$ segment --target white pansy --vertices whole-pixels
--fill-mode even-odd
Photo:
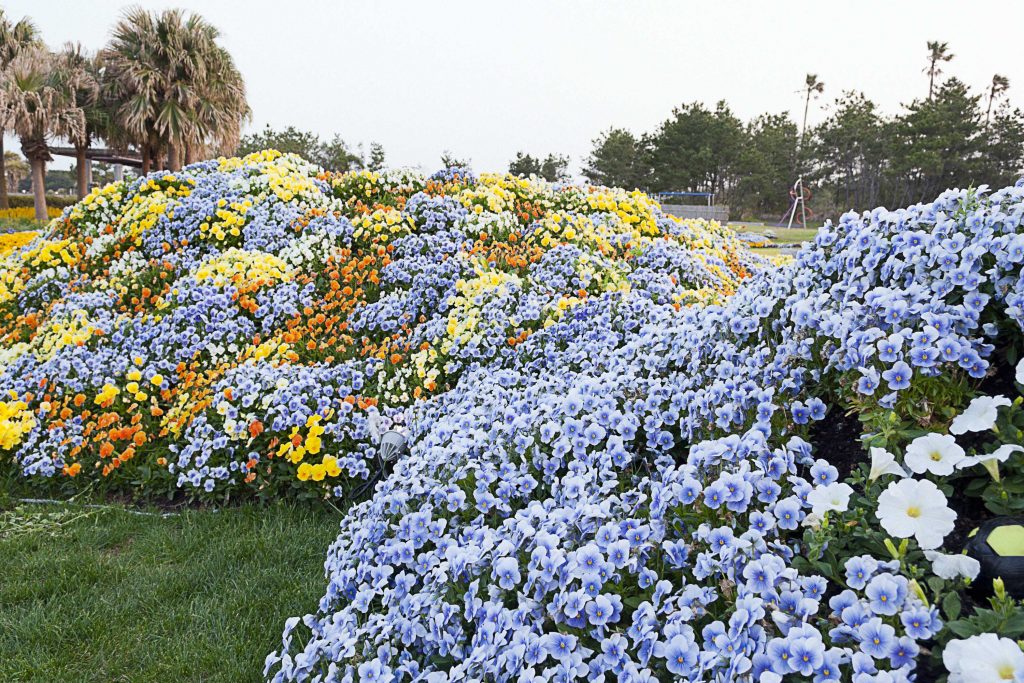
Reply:
[[[950,434],[959,435],[969,432],[986,431],[994,427],[998,416],[998,408],[1011,405],[1011,401],[1002,395],[993,397],[985,396],[976,397],[963,412],[954,419],[949,428]]]
[[[943,662],[950,674],[948,679],[948,683],[1021,683],[1024,679],[1024,653],[1015,641],[1008,638],[1002,638],[994,633],[985,633],[962,640],[951,640],[946,646],[943,652]]]
[[[807,496],[807,500],[811,505],[813,514],[823,517],[825,513],[832,511],[845,512],[848,508],[850,499],[853,489],[847,484],[839,482],[834,482],[827,485],[815,487]]]
[[[933,573],[944,579],[951,580],[960,577],[972,580],[976,578],[980,571],[980,563],[976,559],[964,554],[946,554],[933,550],[926,550],[924,555],[932,564]]]
[[[914,440],[907,448],[905,453],[904,462],[912,471],[919,474],[926,472],[942,476],[952,474],[958,463],[966,457],[964,451],[951,436],[934,433],[930,433]]]
[[[878,447],[870,447],[871,465],[869,480],[874,481],[884,474],[891,474],[900,477],[906,477],[910,475],[904,468],[897,463],[894,455],[885,449]]]
[[[1016,367],[1015,375],[1015,379],[1018,384],[1024,384],[1024,357],[1018,363]]]
[[[890,484],[879,497],[876,514],[882,526],[890,535],[900,538],[914,537],[922,549],[934,549],[940,545],[945,537],[953,530],[956,517],[956,513],[947,506],[945,496],[932,481],[925,480],[904,479]]]
[[[813,512],[806,515],[800,524],[803,527],[814,529],[819,529],[823,520],[821,516]]]

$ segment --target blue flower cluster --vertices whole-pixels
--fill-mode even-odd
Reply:
[[[797,570],[792,560],[806,551],[801,527],[812,509],[807,495],[839,478],[824,449],[815,460],[810,426],[829,412],[822,387],[839,386],[848,400],[899,409],[901,396],[923,379],[984,376],[996,343],[1019,338],[1024,320],[1023,186],[997,191],[949,191],[930,204],[844,216],[838,225],[826,224],[790,265],[756,275],[720,306],[684,308],[667,301],[659,274],[685,256],[648,251],[633,277],[649,286],[591,297],[508,352],[468,369],[455,389],[409,409],[411,451],[377,487],[371,499],[350,509],[326,560],[328,586],[317,613],[287,621],[281,649],[267,657],[266,676],[272,681],[454,680],[716,680],[913,681],[920,645],[942,628],[935,609],[924,604],[893,565],[865,556],[846,558],[845,576],[833,579]],[[554,251],[549,253],[551,278],[573,278]]]

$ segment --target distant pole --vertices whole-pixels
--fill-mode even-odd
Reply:
[[[113,166],[113,177],[115,182],[121,182],[123,179],[123,165],[116,162]]]

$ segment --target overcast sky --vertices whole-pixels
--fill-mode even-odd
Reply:
[[[151,10],[177,6],[198,11],[219,28],[246,81],[253,118],[247,129],[293,125],[328,136],[336,132],[352,145],[379,141],[386,149],[389,165],[436,169],[443,149],[471,159],[476,170],[504,170],[516,151],[568,154],[576,171],[595,137],[611,125],[641,132],[654,129],[681,102],[727,100],[740,118],[788,110],[798,119],[802,112],[801,86],[806,72],[817,73],[826,85],[825,97],[812,106],[811,123],[821,119],[828,104],[845,89],[861,89],[888,113],[900,111],[900,105],[927,94],[926,41],[948,41],[956,58],[943,68],[980,92],[997,72],[1011,78],[1010,101],[1024,108],[1024,1],[989,1],[725,2],[518,0],[514,2],[391,1],[367,2],[281,0],[138,2]],[[93,49],[101,47],[126,2],[119,0],[3,0],[9,17],[32,16],[51,48],[74,39]]]

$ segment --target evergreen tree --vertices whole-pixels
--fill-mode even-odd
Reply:
[[[675,109],[671,117],[663,123],[653,138],[651,151],[652,189],[656,191],[679,191],[712,192],[726,199],[734,167],[740,155],[744,141],[743,124],[733,115],[726,102],[720,101],[713,112],[699,103],[692,103]]]
[[[510,162],[508,169],[509,173],[519,176],[528,177],[531,175],[541,175],[541,166],[540,162],[529,154],[520,151],[516,153],[515,159]]]
[[[370,153],[366,166],[368,170],[376,172],[383,170],[386,166],[385,150],[381,144],[377,142],[372,142],[370,146]]]
[[[646,171],[644,143],[627,130],[619,128],[610,128],[592,141],[593,147],[590,155],[585,162],[584,174],[592,184],[631,189],[641,188],[647,186],[648,176]]]

